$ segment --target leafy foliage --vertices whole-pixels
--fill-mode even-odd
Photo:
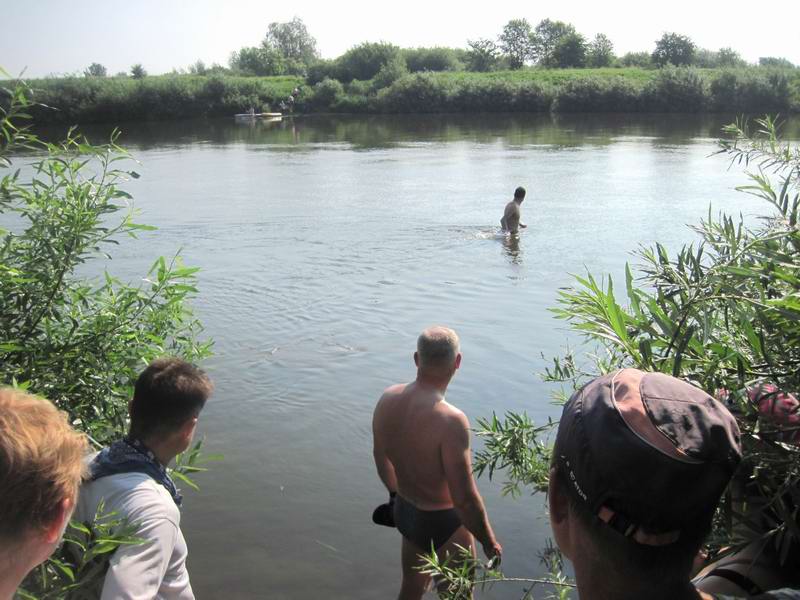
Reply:
[[[109,144],[93,147],[72,131],[62,144],[45,144],[15,124],[30,104],[27,88],[20,85],[14,90],[4,90],[13,95],[11,109],[0,113],[0,130],[7,141],[0,166],[11,167],[11,151],[29,148],[44,154],[32,163],[30,181],[24,181],[19,170],[4,175],[0,181],[0,212],[13,218],[13,230],[0,230],[0,380],[6,384],[15,383],[49,399],[71,416],[71,422],[101,444],[123,433],[132,382],[144,363],[167,352],[195,361],[209,353],[209,343],[197,341],[201,328],[186,304],[196,292],[194,285],[197,268],[182,267],[179,259],[157,259],[141,285],[127,285],[106,272],[98,280],[77,276],[76,269],[84,270],[92,261],[109,256],[106,251],[123,236],[131,237],[154,228],[136,223],[130,195],[118,186],[138,173],[120,168],[120,164],[132,160],[113,138]]]
[[[586,66],[594,68],[600,68],[612,66],[615,60],[613,44],[609,38],[604,34],[598,33],[593,40],[589,43],[586,55]]]
[[[535,47],[532,41],[532,36],[533,32],[529,23],[526,19],[511,19],[504,27],[502,32],[499,37],[500,47],[502,51],[507,58],[510,69],[520,69],[527,61],[532,60],[535,56]]]
[[[586,63],[587,44],[585,38],[581,35],[577,33],[568,33],[561,37],[556,44],[553,50],[549,61],[555,66],[562,68],[584,67]]]
[[[285,59],[305,66],[309,65],[317,59],[319,55],[317,50],[315,37],[311,36],[304,22],[299,17],[295,17],[290,21],[285,23],[275,22],[269,24],[267,33],[264,42],[264,47],[275,49]]]
[[[766,67],[791,68],[795,68],[795,65],[785,58],[777,57],[760,57],[758,62],[759,66]]]
[[[108,560],[116,549],[123,545],[140,544],[143,540],[136,537],[137,526],[120,517],[115,513],[106,513],[102,502],[92,522],[83,523],[71,521],[65,533],[62,544],[49,559],[30,572],[23,582],[15,597],[21,600],[76,600],[99,597],[108,567]]]
[[[652,55],[653,63],[661,67],[670,64],[674,66],[684,66],[692,64],[695,55],[696,49],[695,45],[688,36],[675,33],[665,33],[656,43],[656,47]]]
[[[527,578],[507,577],[493,564],[484,564],[473,557],[469,549],[458,546],[458,553],[441,561],[434,551],[420,556],[423,562],[419,571],[432,577],[440,599],[445,600],[470,600],[476,587],[482,590],[489,586],[500,583],[521,583],[530,584],[522,600],[535,600],[534,592],[538,586],[550,590],[545,599],[568,600],[570,591],[577,587],[563,575],[561,559],[543,558],[550,570],[550,578]]]
[[[349,50],[336,60],[336,65],[338,72],[337,77],[341,82],[346,83],[354,79],[365,80],[371,79],[387,64],[398,59],[403,60],[399,47],[385,42],[377,43],[364,43],[354,47]]]
[[[85,77],[107,77],[107,71],[105,67],[101,64],[97,63],[92,63],[84,72]]]
[[[133,79],[139,80],[143,79],[148,75],[141,63],[137,63],[132,66],[130,72]]]
[[[244,47],[239,50],[232,53],[229,62],[230,67],[235,71],[245,75],[266,76],[274,76],[283,75],[287,70],[287,62],[285,58],[279,50],[269,45],[262,44],[260,47]]]
[[[573,25],[560,21],[555,21],[548,19],[543,19],[536,27],[531,36],[531,42],[534,49],[534,53],[539,65],[550,68],[560,66],[558,61],[555,58],[555,50],[564,37],[578,35]],[[575,41],[573,38],[573,45]]]
[[[480,38],[476,40],[468,41],[467,65],[470,71],[481,72],[485,72],[493,70],[497,67],[500,57],[500,51],[496,43],[492,40]]]

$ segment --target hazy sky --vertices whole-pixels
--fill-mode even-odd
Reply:
[[[387,2],[352,0],[279,2],[240,0],[214,1],[122,0],[0,0],[0,66],[15,76],[25,68],[28,77],[81,71],[93,62],[100,62],[112,73],[129,70],[132,64],[141,62],[149,73],[155,74],[186,66],[197,60],[227,64],[230,53],[242,46],[259,44],[270,22],[303,18],[323,57],[333,58],[359,42],[384,40],[403,46],[465,46],[467,39],[495,38],[510,18],[527,18],[533,25],[545,17],[571,22],[588,38],[601,31],[614,41],[616,53],[653,49],[655,40],[666,30],[688,34],[699,46],[714,49],[730,45],[751,62],[762,56],[782,56],[800,65],[800,1],[680,0],[661,1],[625,0],[594,1],[560,0],[551,3],[515,0],[492,2],[459,2],[435,0],[407,0]]]

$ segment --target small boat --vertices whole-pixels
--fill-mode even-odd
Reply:
[[[238,120],[263,119],[261,118],[267,119],[281,117],[283,113],[275,112],[270,112],[266,113],[243,113],[235,114],[234,118]]]

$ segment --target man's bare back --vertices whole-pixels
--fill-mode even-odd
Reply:
[[[461,361],[458,336],[452,329],[432,326],[420,335],[414,357],[418,376],[413,383],[395,385],[386,389],[378,402],[373,417],[373,452],[377,470],[392,499],[387,507],[392,516],[392,522],[402,534],[401,558],[403,577],[399,599],[417,600],[422,596],[431,578],[417,569],[422,563],[418,556],[433,547],[440,558],[456,554],[458,546],[474,550],[473,534],[482,545],[488,558],[499,556],[503,550],[494,535],[472,474],[469,423],[465,415],[445,400],[446,390]]]
[[[501,220],[501,228],[512,233],[517,233],[520,225],[521,213],[519,206],[516,201],[511,201],[506,206],[504,210],[504,214]]]
[[[447,452],[461,432],[468,434],[468,421],[462,412],[447,402],[438,390],[423,387],[417,382],[392,386],[385,391],[376,408],[374,419],[374,435],[380,441],[386,456],[393,465],[397,481],[397,492],[422,510],[439,510],[453,507],[453,502],[448,485],[443,460],[443,451]]]

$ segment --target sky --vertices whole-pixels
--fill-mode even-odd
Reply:
[[[780,56],[800,65],[800,0],[775,0],[761,3],[737,0],[672,0],[665,2],[634,0],[561,0],[551,3],[515,0],[490,2],[456,2],[449,0],[408,0],[385,2],[354,0],[277,2],[242,0],[138,0],[126,2],[119,0],[0,0],[0,66],[13,76],[23,72],[28,77],[81,72],[94,61],[106,66],[110,74],[129,70],[132,64],[141,63],[150,74],[157,74],[188,66],[198,60],[226,65],[231,52],[243,46],[257,45],[264,37],[269,23],[301,18],[316,39],[321,56],[331,59],[363,41],[387,41],[404,47],[435,46],[465,47],[467,39],[496,38],[508,20],[525,17],[533,26],[545,17],[570,22],[587,38],[603,32],[613,41],[617,54],[652,49],[663,32],[674,31],[690,36],[699,47],[714,49],[731,46],[752,63],[762,56]]]

